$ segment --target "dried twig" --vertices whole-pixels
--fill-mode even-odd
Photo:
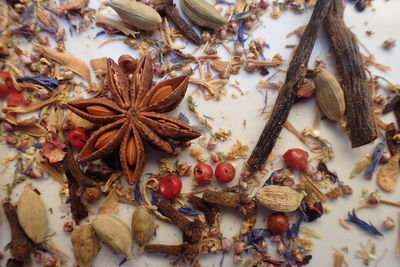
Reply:
[[[270,118],[267,123],[250,157],[247,162],[251,172],[261,169],[266,159],[267,159],[273,148],[285,122],[289,114],[291,108],[296,98],[296,93],[302,83],[307,71],[307,66],[318,32],[319,27],[323,20],[329,8],[330,0],[319,0],[315,7],[311,18],[301,38],[298,46],[289,66],[285,82],[280,90]]]

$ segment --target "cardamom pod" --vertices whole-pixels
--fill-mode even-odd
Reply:
[[[35,243],[40,243],[44,241],[47,235],[48,231],[48,221],[46,209],[44,204],[39,195],[30,188],[26,188],[22,193],[18,202],[17,211],[18,219],[22,228],[30,239]]]
[[[162,19],[161,18],[157,11],[150,7],[140,2],[135,1],[131,0],[117,0],[117,1],[106,3],[106,5],[114,9],[120,17],[124,23],[137,28],[141,30],[145,30],[150,31],[158,29],[160,27]]]
[[[71,235],[72,248],[75,256],[76,262],[79,267],[90,267],[100,248],[98,238],[94,229],[91,224],[86,224],[88,225],[76,226],[72,232]]]
[[[132,217],[132,221],[131,226],[132,230],[133,238],[138,244],[140,246],[142,246],[146,244],[153,235],[155,231],[156,227],[156,225],[154,221],[154,217],[148,213],[147,209],[143,207],[139,207],[133,212]]]
[[[316,88],[316,92],[317,102],[319,107],[322,113],[331,120],[343,123],[344,119],[345,108],[344,95],[343,91],[339,83],[334,75],[325,68],[321,66],[315,70],[315,75],[313,79]]]
[[[300,206],[301,202],[305,195],[301,193],[299,193],[295,190],[287,186],[269,185],[270,186],[265,186],[259,189],[256,194],[256,199],[264,206],[274,211],[285,212],[291,212],[295,210]]]
[[[185,14],[191,21],[199,26],[208,28],[215,29],[219,28],[225,25],[227,21],[215,8],[215,7],[203,0],[180,0],[180,6],[182,10]]]
[[[131,251],[132,245],[132,235],[130,230],[128,226],[124,222],[117,218],[111,215],[107,214],[99,214],[93,221],[93,227],[99,238],[108,245],[116,251],[125,255],[126,259],[131,259],[133,256]]]

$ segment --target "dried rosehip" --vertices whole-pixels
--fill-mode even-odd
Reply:
[[[88,137],[86,134],[86,129],[82,127],[76,127],[69,132],[67,137],[70,144],[75,147],[81,149],[85,144],[88,139]]]
[[[169,175],[171,176],[165,176],[160,179],[159,184],[159,188],[158,190],[161,195],[166,198],[173,198],[179,195],[180,192],[182,188],[182,182],[180,178],[178,176],[174,175]]]
[[[15,89],[11,78],[8,72],[6,72],[0,71],[0,97],[3,98],[7,97],[11,92],[11,89]]]
[[[281,213],[275,213],[270,215],[267,221],[269,231],[274,235],[280,235],[288,231],[289,227],[288,217],[285,215]]]
[[[213,176],[213,170],[211,166],[205,163],[198,163],[194,168],[194,175],[196,182],[200,184],[204,183],[208,183],[212,180]]]
[[[227,183],[231,181],[232,181],[235,176],[236,172],[235,168],[231,163],[227,162],[222,162],[218,164],[215,169],[215,176],[218,181],[222,183]]]
[[[298,169],[306,169],[308,165],[308,153],[302,149],[294,148],[295,149],[291,149],[287,150],[283,156],[283,157],[287,165],[293,168]]]
[[[18,106],[26,104],[27,102],[26,98],[24,97],[22,93],[14,89],[11,89],[10,92],[9,97],[8,95],[7,102],[6,100],[8,106]]]

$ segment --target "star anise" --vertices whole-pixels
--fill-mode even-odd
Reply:
[[[148,55],[141,58],[139,62],[129,56],[125,55],[120,57],[117,65],[111,58],[107,59],[107,71],[109,87],[112,99],[101,97],[97,97],[69,102],[67,105],[70,110],[86,120],[102,125],[99,129],[93,132],[78,156],[78,161],[84,162],[101,158],[111,153],[119,146],[119,156],[123,171],[129,184],[135,184],[143,172],[145,164],[145,152],[144,141],[150,143],[154,148],[170,154],[174,152],[174,146],[171,141],[185,142],[201,136],[197,130],[180,120],[164,113],[175,109],[184,97],[188,84],[188,76],[185,75],[163,81],[152,87],[153,74],[151,60]]]

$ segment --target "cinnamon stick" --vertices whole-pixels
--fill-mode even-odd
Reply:
[[[319,0],[315,6],[311,18],[302,35],[293,58],[290,63],[285,82],[280,90],[270,118],[265,126],[259,139],[250,157],[247,162],[250,172],[261,169],[272,150],[288,116],[291,108],[296,98],[296,93],[300,87],[303,81],[307,71],[307,65],[318,34],[319,27],[323,21],[328,10],[331,0]]]
[[[333,0],[330,8],[324,22],[324,26],[328,34],[332,47],[341,84],[344,91],[346,107],[346,117],[348,133],[353,148],[362,146],[376,139],[377,134],[372,105],[371,89],[369,89],[361,55],[359,49],[356,37],[345,24],[343,19],[344,7],[342,0]]]

